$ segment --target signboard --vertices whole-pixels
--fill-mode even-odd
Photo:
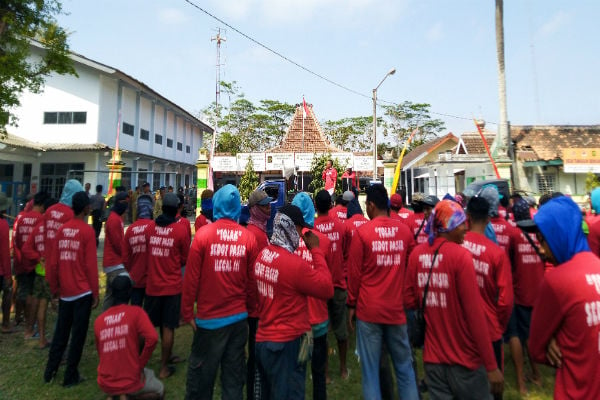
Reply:
[[[299,171],[305,172],[310,171],[310,168],[312,164],[314,157],[319,155],[314,153],[295,153],[295,165],[299,167]]]
[[[354,156],[354,168],[353,166],[354,171],[373,171],[373,157],[371,156]]]
[[[266,170],[281,170],[285,165],[285,168],[294,168],[294,153],[266,153]]]
[[[567,173],[588,173],[586,172],[600,173],[600,148],[571,148],[563,150],[563,157],[564,172]]]
[[[341,166],[345,169],[348,167],[353,165],[353,153],[333,153],[332,155],[332,159],[337,159]]]
[[[245,171],[248,160],[251,159],[253,163],[253,167],[256,172],[261,172],[265,171],[265,153],[239,153],[236,155],[238,167],[238,171]]]
[[[216,156],[211,162],[211,166],[215,172],[237,172],[238,168],[237,167],[237,158],[234,156]]]

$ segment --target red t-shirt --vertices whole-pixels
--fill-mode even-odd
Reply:
[[[247,228],[247,230],[253,233],[255,238],[257,242],[257,248],[258,252],[267,246],[268,246],[269,242],[266,232],[257,226],[253,224],[248,224],[246,228]]]
[[[354,214],[353,216],[349,218],[345,224],[349,229],[351,233],[351,236],[354,236],[355,231],[361,226],[369,221],[368,219],[361,214]]]
[[[206,218],[203,214],[199,214],[195,221],[194,225],[196,234],[198,232],[200,228],[206,225],[211,223],[211,221]]]
[[[125,267],[134,283],[134,288],[142,288],[146,287],[148,263],[147,232],[153,221],[150,219],[139,219],[127,228],[124,237],[122,250],[123,262]]]
[[[151,355],[158,341],[158,335],[147,315],[141,307],[122,304],[110,308],[98,316],[94,323],[95,341],[99,359],[97,383],[102,391],[110,395],[133,393],[142,389],[145,383],[141,378],[141,374]],[[140,355],[140,339],[143,339],[144,347]]]
[[[347,207],[338,204],[334,207],[330,209],[328,213],[329,217],[336,218],[342,222],[345,222],[347,219]]]
[[[44,215],[45,227],[44,229],[45,233],[45,240],[44,247],[46,251],[53,251],[54,246],[53,245],[57,230],[65,223],[73,219],[74,215],[73,210],[68,206],[62,203],[56,203],[45,211]],[[50,255],[45,253],[44,257],[48,259]]]
[[[27,240],[24,244],[22,250],[22,254],[23,258],[31,261],[37,264],[44,255],[45,251],[45,237],[44,230],[45,226],[45,222],[42,218],[34,228]]]
[[[307,304],[309,296],[324,300],[330,299],[333,295],[333,284],[322,250],[318,248],[311,249],[314,268],[300,257],[279,246],[269,245],[259,253],[254,266],[254,274],[256,281],[258,297],[259,323],[255,342],[290,342],[311,329]]]
[[[123,264],[122,249],[124,234],[124,226],[123,221],[120,215],[114,211],[111,211],[105,223],[105,238],[103,254],[103,268],[111,267]]]
[[[189,322],[194,316],[194,302],[197,308],[196,315],[199,319],[206,320],[222,318],[254,310],[256,302],[256,293],[252,272],[252,268],[258,252],[256,240],[253,234],[233,220],[222,218],[203,228],[201,235],[196,235],[192,244],[186,268],[181,306],[181,314],[184,321]]]
[[[46,278],[53,294],[60,294],[61,299],[81,295],[87,292],[91,292],[94,298],[98,298],[98,270],[95,233],[91,226],[79,219],[72,219],[61,226],[55,234],[54,247],[50,252],[50,260],[46,264]]]
[[[0,275],[6,278],[10,278],[12,275],[10,257],[10,236],[8,223],[5,218],[0,218]]]
[[[394,324],[405,324],[406,320],[402,295],[407,258],[414,247],[414,239],[408,227],[400,221],[385,217],[377,217],[358,228],[353,237],[348,260],[348,305],[356,307],[356,315],[360,320],[373,323]]]
[[[336,169],[332,167],[332,168],[325,169],[322,174],[322,179],[325,183],[324,188],[326,190],[335,189],[338,174]]]
[[[181,224],[185,229],[186,232],[188,236],[188,244],[190,244],[192,235],[191,226],[190,222],[187,218],[179,216],[178,215],[177,222],[177,223]]]
[[[484,310],[489,329],[491,340],[495,341],[501,339],[509,320],[513,305],[513,292],[511,268],[508,258],[503,250],[496,244],[483,235],[475,232],[467,232],[462,246],[469,250],[473,258],[478,287],[483,300]]]
[[[422,244],[428,242],[428,236],[425,232],[425,228],[427,223],[424,219],[424,213],[413,213],[406,221],[413,233],[413,238],[416,234],[416,244]]]
[[[518,234],[515,244],[515,250],[512,263],[513,267],[514,302],[517,304],[529,307],[533,307],[537,298],[539,289],[544,276],[545,264],[540,258],[522,232],[517,232]],[[540,246],[534,234],[528,234],[539,249]]]
[[[153,221],[147,229],[147,234],[148,265],[146,285],[146,294],[152,296],[165,296],[182,294],[182,276],[181,269],[186,263],[189,250],[189,243],[187,239],[187,233],[182,225],[174,222],[166,226],[159,226]]]
[[[431,247],[428,243],[417,246],[411,254],[409,259],[404,292],[407,310],[420,308],[433,257],[435,250],[444,242],[438,253],[430,280],[425,312],[426,328],[423,360],[427,363],[453,365],[461,365],[473,371],[483,365],[488,372],[498,368],[494,354],[485,316],[483,303],[477,283],[472,256],[468,250],[457,244],[438,237]]]
[[[599,346],[600,328],[600,260],[590,252],[580,252],[571,259],[546,274],[541,286],[538,298],[533,309],[529,342],[530,353],[534,361],[549,364],[546,355],[548,343],[555,337],[562,356],[562,366],[556,370],[554,393],[554,399],[600,399],[600,350]]]
[[[348,248],[351,238],[351,233],[344,228],[344,223],[328,215],[326,216],[318,216],[314,222],[314,229],[326,235],[329,240],[332,254],[331,265],[330,267],[334,286],[344,290],[347,290],[346,275],[344,271],[345,261],[348,256]]]
[[[516,243],[519,237],[520,230],[518,230],[507,221],[503,217],[496,217],[490,218],[490,222],[495,233],[498,244],[506,253],[510,260],[515,253],[516,249]]]
[[[586,223],[587,223],[589,232],[587,236],[588,243],[591,250],[596,256],[600,257],[600,215],[596,215],[594,216],[590,216],[585,219]]]
[[[34,270],[36,263],[24,257],[23,258],[22,250],[24,245],[33,231],[34,227],[42,220],[43,216],[42,214],[36,211],[31,211],[27,212],[21,212],[17,217],[13,226],[13,238],[12,242],[13,250],[13,263],[15,275],[29,273]]]
[[[322,323],[329,319],[327,301],[313,297],[308,297],[308,305],[309,321],[311,325],[314,325]],[[330,241],[326,236],[318,231],[313,229],[312,231],[319,239],[319,247],[326,256],[326,262],[331,271],[331,260],[333,255],[331,251]],[[295,254],[301,257],[305,261],[309,263],[313,269],[315,268],[311,251],[306,246],[305,242],[301,239],[299,243],[299,247],[296,249]],[[303,234],[309,229],[303,229]]]
[[[403,207],[398,211],[398,215],[404,219],[406,219],[410,217],[410,216],[414,214],[415,213],[411,210]]]

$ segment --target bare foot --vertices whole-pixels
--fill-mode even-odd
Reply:
[[[540,375],[533,375],[531,376],[527,376],[527,380],[535,385],[535,386],[540,387],[542,386],[542,379]]]
[[[350,373],[349,369],[347,369],[340,372],[341,378],[343,380],[347,380],[349,377]]]
[[[175,373],[176,370],[175,367],[171,366],[167,366],[167,367],[161,369],[159,376],[161,379],[165,379],[171,376]]]

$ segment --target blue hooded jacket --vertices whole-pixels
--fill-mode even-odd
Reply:
[[[301,193],[296,194],[291,204],[297,206],[302,212],[305,223],[314,228],[315,210],[314,205],[312,200],[308,194],[303,192],[299,192]]]
[[[241,203],[240,194],[237,188],[231,184],[227,184],[216,192],[213,197],[213,217],[214,221],[224,218],[233,220],[237,222],[239,220],[241,212]]]
[[[62,192],[59,202],[64,204],[72,208],[72,198],[75,193],[85,190],[79,181],[74,179],[69,179],[66,183]]]
[[[592,209],[597,213],[595,214],[600,214],[600,187],[594,189],[593,190],[590,197]]]
[[[542,206],[534,217],[534,221],[541,232],[551,251],[559,265],[568,261],[578,253],[585,251],[590,251],[587,240],[582,229],[582,215],[579,207],[573,200],[565,196],[552,199]]]

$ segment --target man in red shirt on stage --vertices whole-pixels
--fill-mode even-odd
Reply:
[[[465,234],[463,246],[472,253],[478,286],[483,300],[484,310],[498,368],[503,371],[503,342],[502,337],[510,318],[513,305],[513,292],[511,268],[510,262],[504,251],[500,247],[485,236],[485,231],[489,221],[489,203],[483,197],[472,197],[467,206],[467,213],[470,231]]]
[[[49,282],[51,293],[56,296],[60,296],[58,315],[54,334],[44,375],[44,380],[47,384],[55,377],[69,340],[70,344],[66,363],[67,367],[64,376],[63,386],[68,387],[79,384],[84,378],[79,374],[78,368],[87,334],[91,310],[98,306],[98,270],[94,229],[87,224],[87,217],[90,212],[90,199],[83,190],[74,194],[71,200],[74,218],[61,226],[56,233],[53,241],[54,245],[49,249],[50,257],[46,267],[46,278]]]
[[[406,273],[405,300],[407,309],[422,309],[422,300],[427,290],[424,314],[426,325],[423,359],[430,398],[486,399],[490,398],[490,383],[492,393],[502,393],[503,377],[495,358],[485,317],[483,302],[479,291],[472,255],[462,245],[466,231],[466,216],[461,206],[452,200],[443,200],[436,205],[427,228],[428,242],[417,246],[410,256]]]
[[[147,276],[148,262],[149,252],[148,254],[147,231],[152,224],[153,206],[151,195],[141,194],[137,199],[137,218],[135,222],[128,227],[124,236],[122,252],[123,259],[123,263],[133,282],[133,287],[131,295],[131,304],[142,307],[144,302]]]
[[[582,219],[579,207],[570,198],[563,196],[551,200],[542,206],[531,221],[518,221],[517,225],[524,230],[537,232],[542,256],[557,267],[547,273],[544,277],[532,314],[529,347],[530,353],[535,361],[548,364],[557,368],[554,391],[554,399],[600,399],[600,352],[598,345],[600,334],[600,319],[598,314],[600,301],[600,260],[591,252],[581,227]]]
[[[306,364],[309,352],[308,347],[311,330],[308,308],[309,296],[326,301],[333,296],[333,283],[323,252],[320,248],[318,237],[309,230],[302,234],[302,229],[307,227],[300,209],[294,205],[285,205],[276,214],[271,244],[260,252],[254,265],[254,271],[258,294],[259,324],[256,340],[256,356],[260,373],[264,384],[263,399],[286,399],[299,400],[305,398]],[[294,253],[302,237],[312,257],[313,266]],[[301,347],[302,341],[306,346]]]
[[[105,235],[103,253],[103,266],[106,277],[106,290],[103,302],[103,310],[105,311],[112,305],[111,290],[111,283],[113,278],[125,271],[125,267],[123,263],[122,250],[124,231],[123,215],[128,210],[129,197],[127,192],[118,192],[115,196],[114,202],[108,217],[105,223]]]
[[[348,293],[349,321],[356,313],[357,321],[357,344],[362,374],[364,399],[381,399],[379,375],[382,341],[386,344],[394,365],[399,396],[403,399],[419,399],[413,368],[402,295],[407,258],[415,244],[413,236],[409,229],[403,222],[388,217],[388,194],[383,184],[376,184],[367,188],[366,208],[370,221],[359,227],[353,236],[348,259]]]
[[[256,291],[252,270],[257,254],[257,244],[254,235],[237,223],[241,213],[240,193],[235,186],[228,184],[217,191],[213,197],[213,214],[214,222],[202,228],[199,235],[195,236],[189,255],[185,274],[181,309],[182,320],[193,328],[194,335],[188,367],[185,399],[212,398],[215,380],[220,366],[222,393],[223,398],[242,398],[246,372],[245,367],[245,349],[248,332],[247,318],[249,309],[255,307]],[[196,304],[196,313],[194,316],[194,304]]]
[[[156,378],[153,371],[146,366],[158,341],[158,336],[146,313],[138,306],[128,305],[132,291],[132,283],[130,277],[126,274],[115,277],[111,282],[111,290],[113,297],[112,306],[96,318],[94,328],[96,348],[99,356],[98,375],[97,381],[100,389],[108,395],[115,396],[126,394],[128,399],[158,400],[164,397],[164,384]],[[140,344],[144,345],[140,354]]]
[[[346,171],[342,174],[342,178],[343,188],[344,188],[348,191],[354,192],[353,191],[357,189],[358,189],[358,182],[357,177],[355,172],[354,172],[352,167],[347,167]]]
[[[322,173],[322,179],[324,182],[324,187],[327,192],[332,196],[334,194],[336,186],[338,173],[336,169],[333,166],[333,162],[330,158],[326,163],[326,167]]]
[[[161,368],[158,376],[163,379],[172,375],[175,371],[175,366],[169,365],[178,362],[179,357],[171,356],[174,342],[175,330],[179,325],[180,317],[182,285],[182,277],[181,268],[186,265],[189,249],[188,235],[183,225],[176,221],[179,200],[174,193],[166,193],[162,200],[162,213],[147,229],[146,238],[148,257],[148,268],[146,286],[146,296],[144,302],[144,308],[154,325],[160,327],[161,343]]]

